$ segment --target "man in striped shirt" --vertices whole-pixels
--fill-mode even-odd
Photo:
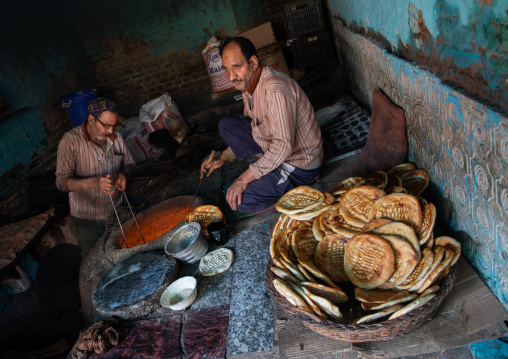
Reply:
[[[227,74],[237,89],[242,91],[245,118],[226,117],[220,120],[219,132],[229,147],[223,153],[208,164],[204,163],[201,168],[201,175],[209,175],[227,161],[232,161],[236,158],[240,161],[254,155],[260,158],[254,163],[231,184],[226,194],[226,200],[232,209],[247,212],[259,211],[272,205],[286,192],[295,187],[309,183],[317,176],[323,161],[323,153],[321,133],[314,115],[313,109],[306,95],[296,82],[285,74],[263,66],[258,60],[255,48],[251,41],[242,37],[226,38],[221,48],[222,63]]]
[[[113,211],[113,204],[118,205],[123,197],[121,191],[125,191],[127,178],[135,172],[135,163],[125,144],[121,134],[112,130],[119,120],[115,105],[110,99],[98,98],[88,104],[89,115],[82,125],[71,130],[64,134],[59,144],[57,155],[56,176],[56,184],[59,190],[69,193],[70,211],[83,258],[88,254],[104,231],[106,221]]]

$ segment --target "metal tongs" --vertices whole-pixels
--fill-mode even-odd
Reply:
[[[109,192],[109,196],[116,216],[117,218],[118,223],[123,236],[126,247],[127,248],[129,248],[123,228],[118,214],[116,210],[114,202],[112,197],[111,192]],[[145,241],[138,223],[136,219],[135,215],[126,195],[125,190],[124,190],[120,192],[122,192],[124,196],[129,208],[137,227],[140,234],[141,238],[146,245],[146,241]]]

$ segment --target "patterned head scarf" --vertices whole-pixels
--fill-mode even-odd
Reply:
[[[100,97],[102,98],[97,98],[89,102],[88,106],[88,110],[90,114],[99,114],[105,111],[116,111],[116,105],[112,100],[105,98]]]

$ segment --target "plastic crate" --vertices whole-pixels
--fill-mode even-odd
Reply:
[[[333,40],[329,31],[325,30],[312,34],[308,34],[295,39],[291,44],[291,49],[295,63],[297,68],[304,68],[315,65],[320,64],[334,60],[336,57]]]
[[[311,0],[307,1],[299,1],[284,7],[284,16],[288,37],[292,38],[294,37],[298,37],[305,34],[317,32],[326,28],[321,0]]]

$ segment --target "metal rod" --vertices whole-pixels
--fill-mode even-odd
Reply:
[[[125,191],[122,191],[131,213],[138,229],[141,237],[144,243],[146,244],[146,243],[143,236],[140,228],[133,211],[131,206],[127,198]]]
[[[111,192],[109,192],[109,195],[113,208],[118,221],[119,226],[120,228],[125,242],[126,248],[129,248],[124,232],[122,227],[121,222],[115,207],[114,202],[111,195]]]
[[[193,203],[196,197],[200,187],[204,177],[203,174],[200,178],[200,180],[198,186],[194,195],[191,202],[188,214],[190,213],[193,208]],[[207,160],[206,159],[205,167],[209,164],[214,157],[216,152],[215,150],[212,150]]]

